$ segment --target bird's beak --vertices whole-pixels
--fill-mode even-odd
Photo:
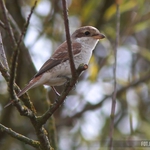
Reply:
[[[97,34],[92,37],[96,39],[101,39],[105,38],[105,35],[101,33]]]

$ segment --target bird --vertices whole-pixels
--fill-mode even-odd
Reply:
[[[47,85],[51,86],[54,91],[55,91],[58,96],[59,94],[54,87],[64,85],[67,81],[68,78],[71,78],[71,72],[69,60],[68,50],[68,46],[66,41],[65,41],[55,50],[53,54],[43,65],[30,81],[17,95],[17,98],[21,96],[29,90],[38,86],[43,85]],[[92,26],[84,26],[79,28],[70,36],[71,38],[72,46],[72,50],[74,61],[75,66],[76,70],[78,68],[80,64],[88,64],[92,55],[92,52],[95,48],[99,40],[105,38],[105,35],[101,33],[98,29]]]

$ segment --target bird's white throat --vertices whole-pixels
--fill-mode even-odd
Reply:
[[[81,46],[81,51],[79,55],[80,55],[80,59],[81,61],[78,60],[78,63],[77,63],[78,65],[75,67],[77,67],[77,69],[79,64],[80,65],[81,63],[88,64],[92,55],[92,51],[93,51],[95,47],[98,42],[99,41],[95,39],[90,37],[81,37],[83,38],[78,38],[77,37],[76,42],[80,43],[82,47]]]
[[[84,46],[84,49],[89,51],[93,51],[99,40],[97,39],[95,39],[91,37],[83,37],[81,38],[77,38],[76,41],[82,45],[83,48]]]

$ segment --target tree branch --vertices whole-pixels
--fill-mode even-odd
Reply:
[[[7,30],[9,36],[13,45],[14,48],[16,45],[16,43],[14,35],[12,31],[11,25],[10,24],[8,15],[7,10],[5,6],[5,4],[3,0],[0,0],[0,3],[2,10],[5,21],[5,23]]]
[[[35,8],[37,4],[37,0],[35,0],[33,7],[32,6],[29,16],[28,14],[27,22],[25,24],[19,39],[17,43],[17,49],[19,49],[20,45],[21,42],[24,37],[28,27],[31,17]]]
[[[7,29],[4,23],[0,20],[0,25],[3,29]]]
[[[69,25],[68,15],[66,3],[66,0],[62,0],[63,7],[64,21],[66,33],[66,37],[68,48],[68,52],[70,65],[72,76],[72,78],[75,78],[76,71],[74,61],[72,49],[72,44],[70,36]]]
[[[5,132],[11,136],[27,144],[39,149],[40,147],[40,142],[38,141],[32,140],[20,134],[19,134],[11,129],[6,127],[1,124],[0,125],[0,131]]]
[[[116,0],[116,16],[117,20],[116,23],[117,21],[116,30],[116,40],[114,52],[114,58],[115,60],[113,68],[114,82],[114,91],[112,97],[112,103],[110,121],[110,128],[109,135],[110,139],[109,148],[111,150],[113,149],[113,139],[114,125],[115,111],[116,105],[116,101],[117,91],[116,87],[117,85],[116,76],[117,60],[117,50],[119,42],[120,26],[120,17],[119,2],[118,4]]]
[[[0,60],[5,68],[8,70],[9,70],[9,68],[6,56],[5,51],[3,45],[1,33],[0,31]]]

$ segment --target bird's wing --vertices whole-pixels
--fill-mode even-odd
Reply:
[[[62,43],[59,47],[54,53],[51,57],[51,58],[46,61],[39,71],[39,72],[36,73],[34,77],[36,77],[44,73],[63,62],[66,62],[64,61],[69,60],[68,51],[68,49],[67,42],[63,42],[65,43]],[[80,53],[81,49],[81,44],[79,43],[72,43],[72,47],[73,55],[76,55]]]

